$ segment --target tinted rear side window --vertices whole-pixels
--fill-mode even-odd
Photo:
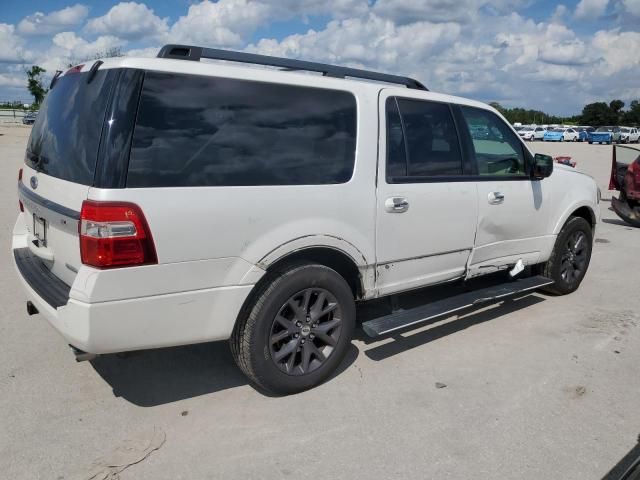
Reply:
[[[453,117],[447,104],[428,101],[391,97],[386,102],[388,128],[387,137],[388,141],[387,180],[391,183],[404,181],[401,177],[414,178],[452,176],[462,175],[462,157]],[[405,165],[401,165],[404,159]]]
[[[49,175],[69,181],[86,185],[92,185],[105,113],[111,90],[117,76],[117,70],[98,70],[91,82],[87,83],[88,73],[79,73],[69,74],[59,78],[54,87],[46,96],[36,120],[28,143],[25,162],[29,166]]]
[[[287,185],[300,184],[331,184],[347,182],[353,174],[356,142],[356,103],[353,94],[340,91],[212,77],[146,72],[132,145],[127,182],[127,187],[215,186]]]

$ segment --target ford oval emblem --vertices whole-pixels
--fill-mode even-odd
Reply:
[[[37,177],[33,176],[30,179],[30,184],[32,188],[32,189],[36,189],[38,185],[38,181]]]

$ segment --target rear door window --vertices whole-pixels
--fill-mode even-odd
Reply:
[[[95,171],[102,128],[111,90],[117,76],[117,70],[98,70],[90,83],[87,83],[89,73],[70,73],[59,78],[54,87],[47,95],[36,118],[27,147],[25,163],[29,166],[48,175],[72,182],[88,185],[92,185]]]
[[[387,120],[387,183],[395,183],[440,177],[460,176],[463,172],[460,145],[452,114],[448,104],[414,99],[389,97],[386,102]]]
[[[354,168],[356,143],[356,99],[351,93],[333,90],[214,77],[146,72],[133,139],[127,179],[127,187],[228,186],[325,184],[345,183],[350,179]]]

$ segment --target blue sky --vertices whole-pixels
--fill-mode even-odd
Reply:
[[[117,46],[126,55],[151,56],[165,43],[188,43],[328,62],[415,76],[431,89],[506,105],[542,109],[550,113],[569,115],[577,113],[586,102],[619,98],[627,102],[640,97],[640,0],[572,0],[563,3],[525,0],[195,0],[129,2],[66,0],[3,0],[0,10],[0,100],[30,99],[25,87],[24,67],[35,63],[44,66],[49,73]]]

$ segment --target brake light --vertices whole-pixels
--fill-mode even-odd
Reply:
[[[21,182],[23,177],[23,168],[20,168],[18,174],[18,182]]]
[[[157,264],[157,257],[153,240],[148,224],[140,207],[132,203],[122,202],[106,202],[85,200],[82,205],[79,227],[81,259],[83,264],[101,268],[109,268],[153,264]]]

